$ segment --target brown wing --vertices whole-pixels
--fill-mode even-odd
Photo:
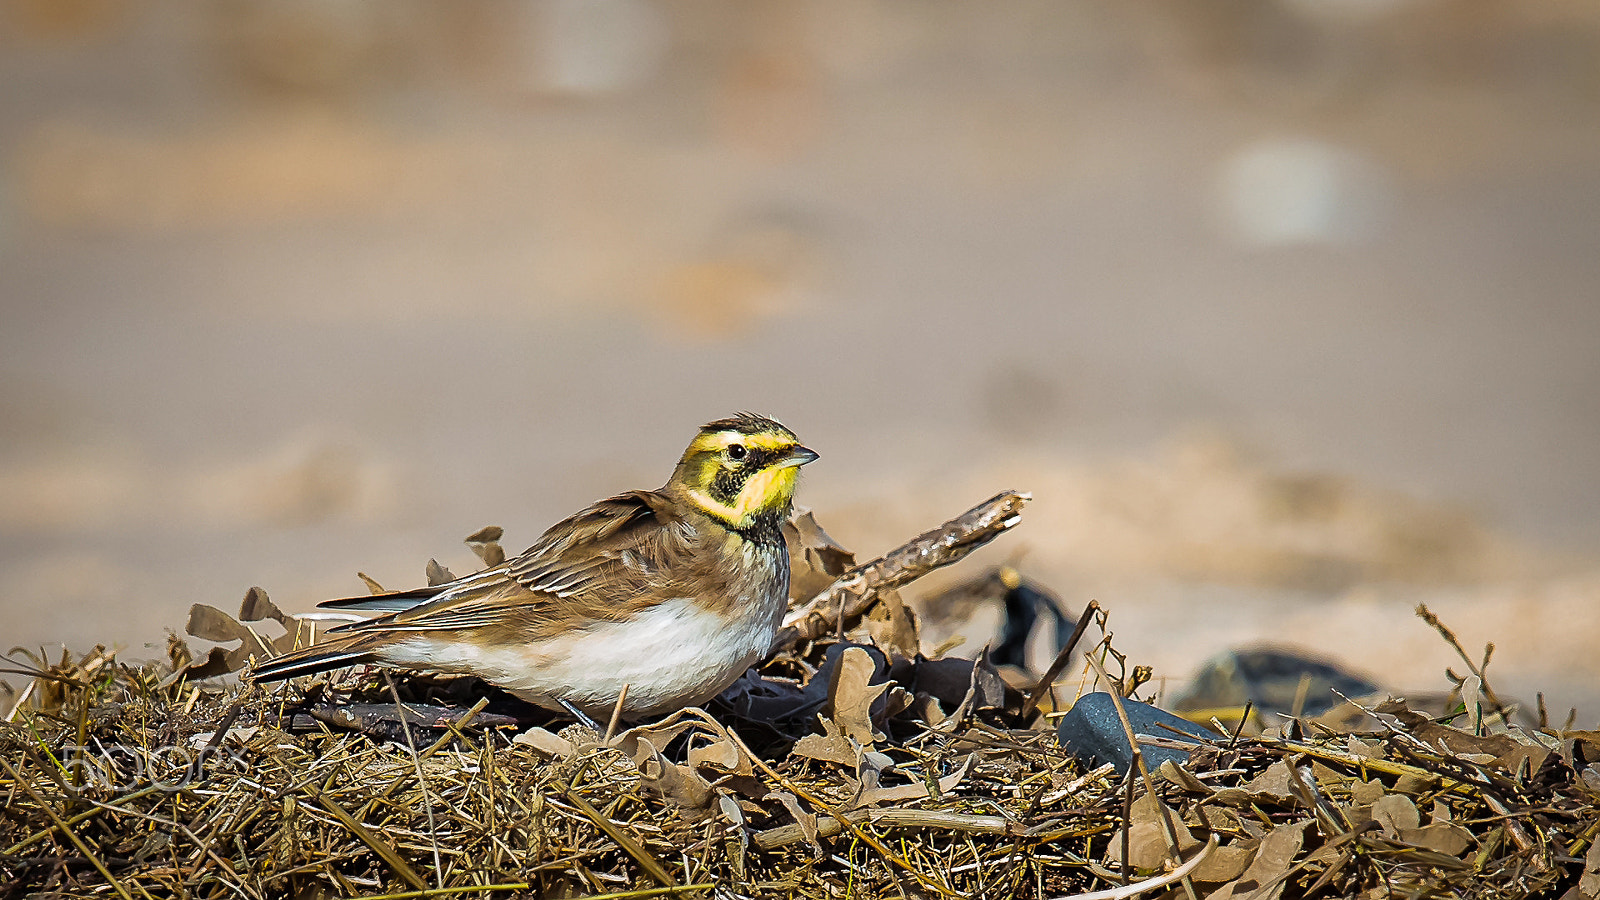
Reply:
[[[535,640],[580,621],[613,620],[666,598],[658,590],[670,581],[663,573],[692,551],[692,531],[671,512],[667,499],[653,492],[637,491],[604,500],[551,527],[531,549],[501,565],[437,587],[432,598],[402,611],[333,629],[340,632],[363,633],[489,629],[511,640]]]

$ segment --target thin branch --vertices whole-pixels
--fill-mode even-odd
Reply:
[[[866,613],[882,591],[898,588],[938,568],[958,561],[1019,523],[1021,510],[1032,495],[1008,490],[944,524],[917,537],[884,556],[851,569],[806,604],[788,614],[770,652],[777,653],[804,641],[816,640]]]

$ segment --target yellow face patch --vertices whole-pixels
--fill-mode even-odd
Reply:
[[[744,433],[733,429],[700,434],[690,445],[679,471],[681,489],[696,506],[734,528],[746,528],[762,513],[784,513],[791,503],[798,479],[798,463],[788,457],[799,445],[792,434],[781,432]],[[749,466],[762,456],[774,461],[752,471]]]
[[[749,526],[759,514],[766,512],[782,512],[791,504],[798,477],[798,468],[792,465],[771,467],[751,475],[732,503],[724,503],[700,488],[690,488],[686,493],[705,512],[725,521],[731,528],[742,528]]]

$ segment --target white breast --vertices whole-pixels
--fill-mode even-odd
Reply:
[[[563,698],[600,720],[609,715],[624,685],[629,685],[624,713],[630,717],[665,712],[707,701],[736,679],[770,649],[784,608],[783,597],[743,601],[735,605],[736,619],[708,611],[689,599],[670,599],[623,622],[598,623],[572,635],[521,647],[484,648],[438,635],[420,635],[399,641],[378,652],[387,664],[477,675],[528,701],[557,710]]]

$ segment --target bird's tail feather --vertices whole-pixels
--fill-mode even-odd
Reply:
[[[310,675],[333,669],[371,661],[375,659],[368,649],[345,646],[313,646],[292,652],[268,661],[254,670],[251,677],[258,682],[269,682]]]

